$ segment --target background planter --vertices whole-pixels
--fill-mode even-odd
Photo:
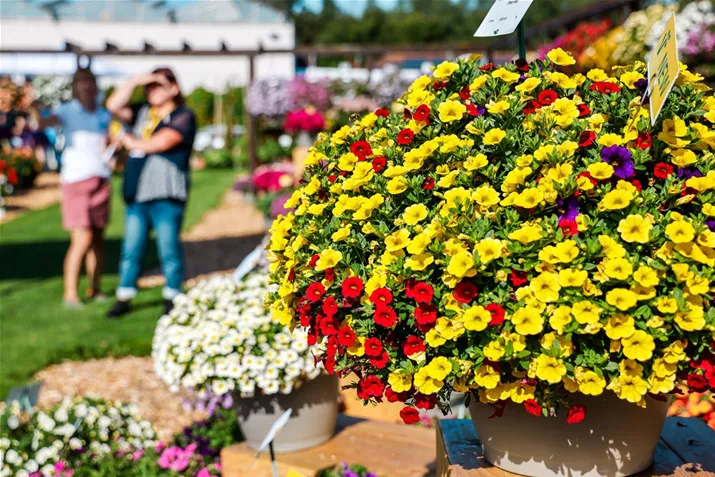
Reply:
[[[237,399],[238,420],[245,439],[249,446],[256,450],[272,425],[285,410],[292,408],[293,412],[285,428],[280,431],[274,442],[275,452],[291,452],[315,446],[328,440],[334,434],[338,409],[338,380],[336,376],[324,374],[313,380],[306,382],[299,388],[287,395],[279,394],[268,396],[260,396],[250,399]]]
[[[490,419],[493,409],[472,399],[469,409],[487,461],[505,470],[528,476],[541,477],[620,477],[635,474],[651,465],[658,440],[665,420],[668,403],[646,398],[647,405],[645,409],[620,399],[610,392],[606,392],[600,396],[577,395],[574,400],[587,408],[587,417],[582,423],[571,425],[567,424],[565,412],[551,418],[537,417],[527,413],[523,406],[511,403],[506,408],[503,416]]]

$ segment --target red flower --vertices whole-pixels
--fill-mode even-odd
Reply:
[[[576,178],[585,177],[595,186],[598,185],[598,181],[591,176],[589,172],[586,171],[579,173]]]
[[[405,108],[403,112],[403,119],[407,121],[408,121],[413,118],[411,111],[407,108]]]
[[[482,71],[490,71],[495,68],[495,65],[492,63],[488,63],[478,68]]]
[[[524,404],[526,411],[535,416],[540,416],[542,411],[542,407],[533,399],[527,399],[524,403]]]
[[[414,133],[411,129],[407,128],[405,128],[399,132],[397,138],[397,142],[402,145],[408,145],[412,143],[414,137]]]
[[[581,133],[579,140],[579,147],[587,147],[592,145],[596,139],[596,134],[592,131],[586,130]]]
[[[419,325],[427,325],[436,322],[437,316],[437,312],[434,306],[430,304],[422,304],[414,309],[414,315],[416,320]]]
[[[353,330],[349,326],[345,325],[339,329],[338,337],[338,341],[341,346],[346,347],[350,347],[355,341],[356,336]]]
[[[397,320],[397,316],[393,309],[389,306],[380,304],[377,307],[375,311],[374,318],[375,323],[384,327],[389,328],[393,326]]]
[[[419,411],[412,407],[406,406],[400,412],[400,416],[405,424],[414,424],[419,422],[420,418]]]
[[[8,182],[12,185],[17,185],[18,181],[18,178],[17,173],[15,169],[11,167],[10,166],[7,170],[7,178]]]
[[[333,282],[335,278],[335,272],[333,268],[330,268],[325,270],[324,275],[325,280]]]
[[[646,132],[642,132],[636,139],[636,146],[640,148],[641,149],[647,149],[651,147],[652,143],[652,138],[650,134]]]
[[[562,231],[565,236],[574,236],[578,234],[578,228],[577,224],[575,220],[567,219],[564,218],[559,220],[558,226]]]
[[[377,305],[381,304],[386,305],[391,303],[393,299],[393,295],[389,289],[382,287],[384,288],[379,288],[373,291],[370,296],[369,299],[373,304]]]
[[[591,112],[590,108],[584,103],[582,103],[577,105],[577,107],[579,111],[579,117],[583,117],[588,116]]]
[[[435,183],[434,179],[431,177],[426,177],[423,182],[422,185],[423,190],[430,190],[434,189]]]
[[[353,143],[350,148],[352,153],[356,156],[361,160],[365,160],[368,156],[372,154],[372,149],[368,142],[364,141],[358,141]]]
[[[585,419],[586,413],[586,409],[583,405],[575,404],[568,410],[567,419],[567,424],[576,424],[581,422]]]
[[[357,392],[359,397],[366,400],[372,397],[380,398],[383,395],[385,386],[378,376],[369,375],[359,381]]]
[[[311,258],[309,262],[309,267],[310,265],[313,269],[320,257],[318,254],[314,254]]]
[[[431,113],[431,109],[425,104],[421,104],[415,111],[413,117],[415,121],[422,121],[429,122],[429,117]]]
[[[372,163],[373,167],[373,170],[378,173],[382,171],[386,166],[387,162],[385,158],[383,157],[378,157],[374,159],[373,159]]]
[[[466,85],[459,93],[460,98],[465,101],[469,99],[471,95],[470,89],[468,85]]]
[[[387,398],[388,402],[403,402],[408,398],[407,393],[397,393],[393,391],[391,387],[387,387],[385,390],[385,397]]]
[[[370,359],[370,361],[371,365],[378,369],[382,369],[386,366],[389,361],[389,357],[387,353],[383,351],[380,356],[373,358]]]
[[[318,324],[320,331],[322,335],[327,336],[337,335],[339,331],[336,325],[336,321],[332,317],[324,316],[321,318],[319,318],[319,322]]]
[[[341,290],[344,297],[349,298],[358,298],[361,294],[364,289],[364,285],[362,281],[359,277],[350,277],[345,279],[342,283]]]
[[[328,374],[335,374],[335,365],[336,363],[335,356],[329,356],[323,361],[325,369],[326,370]]]
[[[700,375],[696,374],[689,374],[687,377],[687,384],[691,392],[705,392],[708,388],[708,380],[704,377]]]
[[[660,179],[665,180],[672,174],[674,170],[670,164],[659,162],[654,167],[654,176]]]
[[[538,101],[534,100],[530,100],[527,104],[522,110],[523,114],[528,115],[532,114],[538,109],[542,106],[541,105]]]
[[[428,303],[432,300],[434,292],[432,286],[427,283],[423,282],[418,282],[411,288],[411,292],[408,292],[408,297],[414,299],[418,303]]]
[[[504,308],[497,304],[493,303],[483,307],[490,312],[491,316],[491,320],[489,324],[491,326],[496,326],[501,324],[504,322],[505,312]]]
[[[598,92],[607,94],[620,92],[620,88],[617,84],[609,82],[602,81],[600,82],[595,82],[590,86],[590,90],[594,91],[598,91]]]
[[[460,282],[455,288],[453,295],[456,301],[463,303],[470,303],[477,295],[478,291],[476,286],[470,282]]]
[[[332,174],[328,176],[328,180],[332,183],[333,183],[337,180],[337,176],[333,174]]]
[[[314,282],[309,285],[306,292],[306,298],[308,301],[315,302],[319,301],[325,293],[325,287],[319,282]]]
[[[433,409],[436,405],[437,401],[437,396],[431,395],[425,395],[418,392],[415,396],[415,407],[422,409],[429,410]]]
[[[540,104],[546,106],[552,104],[557,98],[558,100],[558,95],[555,91],[551,90],[545,90],[540,92],[537,99]]]
[[[365,354],[369,357],[375,357],[379,356],[382,352],[383,348],[382,344],[380,340],[374,337],[366,339],[364,346],[365,350]]]
[[[419,353],[426,350],[425,344],[422,338],[414,335],[410,335],[402,345],[404,353],[408,356],[414,354]]]
[[[642,185],[639,180],[635,179],[634,179],[629,182],[639,191],[637,192],[642,192]]]
[[[432,86],[435,91],[438,91],[443,89],[447,86],[447,82],[443,81],[439,81],[441,82],[435,82]]]
[[[376,116],[385,118],[389,116],[389,110],[384,108],[380,108],[375,111],[375,114]]]
[[[510,280],[513,286],[518,287],[522,286],[528,282],[528,277],[526,273],[522,271],[516,270],[512,270],[509,276],[509,280]]]
[[[529,70],[529,62],[524,59],[518,59],[515,61],[515,65],[516,65],[518,70],[522,72],[528,72]]]
[[[323,301],[322,308],[323,313],[327,316],[331,318],[337,314],[338,310],[338,306],[334,297],[330,296]]]

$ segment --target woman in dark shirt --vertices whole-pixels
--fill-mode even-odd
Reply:
[[[154,227],[163,273],[167,281],[163,291],[166,313],[171,309],[172,300],[181,290],[184,268],[180,233],[189,187],[189,161],[196,131],[195,116],[185,105],[176,77],[169,68],[158,68],[152,74],[136,76],[114,92],[107,101],[107,109],[132,127],[122,139],[122,143],[129,153],[124,172],[123,193],[126,204],[125,230],[120,263],[120,284],[116,293],[117,301],[107,315],[112,319],[130,311],[129,301],[137,295],[136,283],[139,276],[150,229]],[[128,105],[135,87],[145,86],[148,105]]]

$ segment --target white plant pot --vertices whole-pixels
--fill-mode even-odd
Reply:
[[[647,407],[643,408],[620,399],[611,392],[605,392],[600,396],[575,395],[574,401],[585,406],[587,411],[585,420],[578,424],[567,424],[565,411],[553,418],[537,417],[528,413],[521,404],[508,403],[502,417],[488,418],[494,413],[492,408],[473,399],[469,408],[486,460],[497,467],[522,475],[536,477],[622,477],[635,474],[647,468],[652,464],[656,446],[666,417],[668,403],[646,398]]]
[[[236,399],[238,421],[246,441],[251,448],[257,449],[275,421],[287,409],[292,408],[293,412],[287,424],[278,434],[274,441],[274,451],[279,452],[291,452],[319,445],[331,438],[335,430],[338,410],[338,380],[337,376],[324,374],[313,380],[306,382],[299,388],[287,395],[279,394],[268,396],[259,396],[249,399]]]

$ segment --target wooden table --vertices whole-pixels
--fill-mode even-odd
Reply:
[[[308,477],[313,477],[317,471],[336,465],[343,461],[352,464],[362,464],[381,477],[434,477],[436,459],[434,429],[406,425],[381,421],[376,421],[346,416],[341,414],[339,418],[335,436],[329,441],[319,446],[301,451],[277,455],[279,475],[284,477],[290,468]],[[267,452],[255,461],[255,451],[243,443],[223,449],[221,453],[222,477],[271,477],[270,462]]]
[[[694,418],[671,417],[667,419],[656,450],[655,463],[651,468],[636,475],[638,477],[715,477],[715,431],[711,430],[704,422]],[[446,420],[440,420],[437,429],[437,477],[512,477],[516,475],[494,467],[483,459],[478,438],[471,420]]]

